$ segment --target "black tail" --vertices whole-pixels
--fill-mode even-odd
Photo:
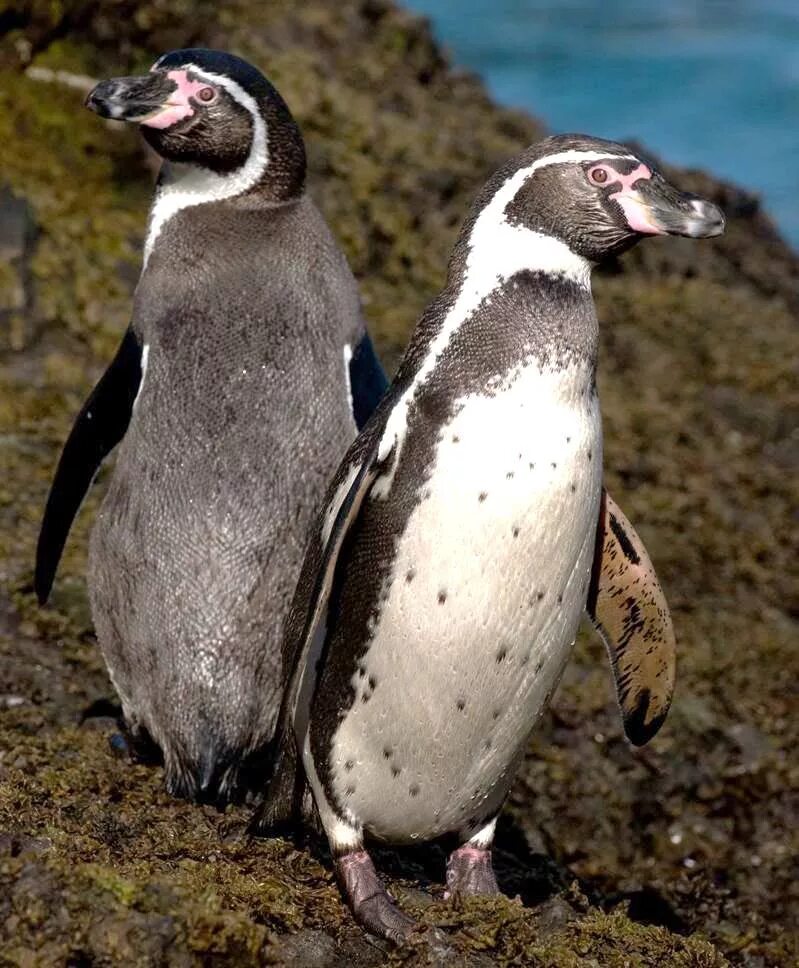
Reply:
[[[240,749],[231,750],[214,735],[208,737],[203,744],[199,755],[191,757],[171,749],[165,757],[165,781],[168,792],[177,797],[222,807],[228,803],[251,802],[262,795],[272,772],[273,758],[273,748],[270,743],[252,753],[248,753]]]
[[[242,753],[237,756],[220,743],[217,736],[209,730],[203,730],[204,736],[198,737],[199,753],[190,754],[174,745],[164,749],[165,773],[165,782],[168,792],[175,797],[222,806],[238,796],[238,774]]]

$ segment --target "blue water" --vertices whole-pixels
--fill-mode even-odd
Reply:
[[[552,131],[578,131],[615,139],[635,138],[666,159],[685,166],[705,168],[757,192],[787,238],[799,248],[799,0],[565,0],[405,0],[408,6],[431,17],[437,38],[451,51],[455,62],[481,74],[495,98],[508,105],[525,108],[546,122]]]

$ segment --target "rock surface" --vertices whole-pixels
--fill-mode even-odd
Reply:
[[[437,848],[379,855],[392,889],[431,929],[400,953],[363,937],[342,906],[322,852],[283,840],[247,842],[243,807],[217,813],[168,799],[158,771],[117,758],[100,719],[78,725],[90,704],[102,717],[114,696],[93,641],[83,579],[86,537],[103,483],[90,496],[74,530],[49,607],[38,609],[30,586],[38,519],[58,449],[88,388],[108,362],[127,320],[152,182],[152,165],[134,131],[100,121],[80,106],[88,78],[140,71],[167,48],[199,44],[231,48],[261,65],[288,99],[308,137],[312,188],[352,261],[383,356],[393,364],[419,311],[440,285],[454,234],[477,187],[503,159],[542,134],[533,119],[492,106],[476,79],[452,70],[422,23],[381,0],[254,3],[250,0],[62,0],[50,4],[14,1],[0,9],[0,354],[0,961],[18,965],[432,965],[639,966],[791,966],[799,956],[799,772],[797,541],[799,263],[748,193],[701,173],[668,171],[680,184],[717,200],[730,216],[727,235],[708,244],[666,239],[641,246],[595,282],[603,334],[600,386],[606,423],[606,470],[609,486],[648,544],[672,607],[680,645],[678,689],[671,717],[650,748],[634,752],[623,739],[605,656],[596,641],[586,636],[520,771],[499,836],[499,880],[512,900],[474,901],[460,908],[441,901],[442,856]]]

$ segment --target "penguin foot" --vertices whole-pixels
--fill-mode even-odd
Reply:
[[[356,850],[343,855],[335,860],[335,869],[343,891],[355,918],[368,931],[390,940],[401,945],[409,936],[416,926],[414,921],[396,906],[378,876],[371,858],[365,850]]]
[[[493,869],[491,850],[466,844],[452,852],[447,862],[445,898],[479,895],[496,895],[500,893]]]

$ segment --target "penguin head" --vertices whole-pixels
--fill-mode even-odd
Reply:
[[[229,53],[205,49],[184,49],[163,54],[145,76],[115,78],[101,82],[87,95],[86,106],[103,117],[140,124],[145,141],[168,163],[192,166],[225,176],[249,166],[261,168],[258,185],[280,201],[303,194],[306,168],[305,149],[300,131],[280,94],[254,66]]]
[[[724,229],[724,216],[717,206],[692,194],[679,191],[649,164],[621,144],[583,135],[563,135],[548,138],[533,146],[498,172],[486,187],[477,207],[484,209],[503,193],[501,218],[509,224],[557,239],[578,256],[595,263],[619,254],[649,235],[679,235],[698,238],[720,235]]]

